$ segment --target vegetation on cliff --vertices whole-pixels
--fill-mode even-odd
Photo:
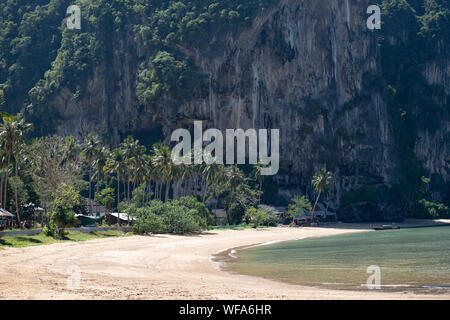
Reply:
[[[54,134],[54,121],[59,118],[58,110],[50,110],[48,103],[53,94],[63,89],[72,94],[75,99],[81,98],[96,68],[107,69],[118,56],[136,60],[138,72],[136,76],[136,96],[141,106],[152,105],[166,99],[182,103],[206,93],[207,78],[195,64],[194,54],[215,54],[223,49],[225,33],[233,35],[250,25],[256,16],[276,3],[270,0],[228,1],[202,0],[179,1],[151,0],[7,0],[0,3],[0,107],[11,113],[22,111],[35,126],[34,136]],[[399,218],[408,212],[413,216],[435,216],[433,212],[444,212],[441,206],[450,205],[450,196],[447,183],[438,175],[430,176],[420,162],[414,149],[420,132],[437,132],[450,110],[449,99],[442,84],[429,84],[424,75],[424,68],[427,63],[445,59],[450,41],[450,4],[448,0],[380,0],[383,24],[379,36],[381,71],[377,79],[372,79],[366,83],[367,89],[379,90],[388,103],[391,124],[401,165],[401,178],[397,186],[382,186],[364,185],[343,195],[341,201],[342,217],[352,217],[355,211],[364,219],[372,219],[383,212],[398,213]],[[114,192],[120,196],[124,177],[121,151],[114,150],[107,158],[108,149],[104,147],[105,156],[89,166],[89,180],[94,177],[100,181],[105,173],[116,177]],[[38,153],[39,146],[57,149],[65,157],[73,142],[53,137],[37,139],[30,149]],[[65,28],[66,8],[72,4],[80,5],[82,12],[82,29],[76,31]],[[21,200],[21,184],[28,189],[28,181],[40,179],[42,186],[50,189],[41,194],[44,199],[51,193],[52,182],[36,176],[38,169],[33,177],[24,175],[22,181],[15,177],[15,198]],[[0,201],[9,192],[7,170],[13,163],[5,157]],[[230,212],[242,215],[245,210],[240,204],[233,204]],[[432,193],[442,193],[441,204],[432,201]],[[165,194],[158,196],[167,201],[167,180],[163,179]],[[244,187],[236,188],[237,194],[250,194]],[[314,129],[305,125],[301,130],[305,135]],[[65,175],[73,174],[74,167],[65,167]],[[130,39],[114,49],[112,45],[120,43],[119,39]],[[356,100],[362,103],[369,98],[363,94]],[[375,212],[376,215],[361,216],[361,212]],[[44,153],[34,160],[47,161]],[[31,198],[36,198],[36,192],[28,190]],[[97,170],[106,166],[109,171],[104,173]],[[16,171],[18,177],[23,169],[19,166]],[[212,183],[211,190],[221,191]],[[346,136],[342,130],[338,134]]]

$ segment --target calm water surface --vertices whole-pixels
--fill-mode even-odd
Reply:
[[[233,254],[236,258],[227,259],[226,270],[234,272],[298,284],[346,289],[358,289],[367,290],[367,279],[371,274],[367,274],[367,268],[372,265],[380,266],[381,275],[381,285],[384,290],[413,290],[450,292],[450,226],[380,231],[334,236],[312,239],[284,242],[239,250]]]

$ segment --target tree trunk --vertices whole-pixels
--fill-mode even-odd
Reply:
[[[0,184],[0,207],[3,207],[3,188],[4,174],[3,169],[1,173]]]
[[[5,178],[5,186],[3,191],[4,193],[3,199],[4,203],[4,207],[6,210],[7,204],[7,192],[8,174],[8,170],[10,162],[10,158],[11,156],[9,153],[8,157],[6,169]]]
[[[16,214],[20,230],[22,227],[20,217],[18,201],[17,182],[18,184],[18,162],[16,158],[15,163],[15,175],[16,179],[15,184],[15,198]]]
[[[170,188],[170,181],[166,181],[166,185],[165,196],[165,201],[166,203],[169,199],[168,200]]]
[[[127,178],[127,202],[129,205],[130,199],[130,186],[129,175]]]
[[[91,196],[92,192],[92,185],[91,181],[92,173],[92,168],[93,167],[89,166],[89,195],[88,199],[89,197],[90,208],[90,212],[92,215],[92,200]]]
[[[204,204],[207,195],[208,187],[209,183],[207,181],[204,185],[204,187],[202,201]]]
[[[119,208],[120,198],[120,176],[121,175],[117,174],[117,209]],[[119,214],[117,217],[117,222],[120,226],[120,223]],[[121,210],[116,210],[119,211]]]
[[[314,222],[314,213],[319,199],[321,194],[321,192],[319,192],[314,205],[312,212],[312,218]]]

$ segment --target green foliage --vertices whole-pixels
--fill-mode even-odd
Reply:
[[[450,208],[445,205],[441,203],[429,201],[425,199],[421,199],[412,207],[408,213],[409,217],[413,218],[426,219],[446,219],[450,218]]]
[[[212,225],[214,222],[214,217],[207,207],[206,207],[204,203],[197,200],[193,195],[189,197],[182,197],[173,201],[175,205],[183,206],[189,209],[194,209],[196,212],[196,216],[200,225],[205,229],[208,225]]]
[[[29,1],[5,1],[0,4],[0,89],[4,94],[6,110],[17,110],[32,103],[27,115],[38,125],[38,132],[45,134],[54,132],[52,126],[59,110],[48,111],[48,99],[61,88],[70,89],[75,99],[82,98],[87,86],[87,78],[92,76],[95,68],[110,65],[113,59],[115,45],[121,46],[120,41],[126,38],[128,46],[134,38],[133,46],[144,48],[144,56],[132,57],[130,52],[117,52],[121,59],[138,59],[144,62],[139,72],[139,79],[136,90],[139,100],[144,104],[155,103],[163,94],[177,100],[189,100],[195,95],[201,94],[206,83],[204,78],[182,48],[195,47],[205,49],[214,38],[215,44],[209,48],[220,50],[223,45],[218,36],[226,32],[233,32],[240,27],[249,25],[257,14],[272,4],[271,0],[251,0],[243,2],[239,0],[220,2],[209,0],[174,1],[112,0],[33,0]],[[73,4],[80,6],[82,14],[82,30],[67,30],[66,25],[66,8]],[[108,70],[106,77],[114,78],[114,72]]]
[[[201,231],[207,228],[209,223],[213,222],[211,215],[203,203],[199,202],[193,197],[185,197],[172,201],[164,202],[157,200],[152,200],[149,206],[138,208],[134,206],[129,206],[124,210],[137,218],[133,230],[137,233],[163,233],[165,232],[179,234],[189,233]]]
[[[264,221],[264,224],[268,226],[274,226],[278,225],[281,221],[280,216],[275,212],[273,207],[268,206],[264,205],[259,205],[257,209],[263,211],[266,215],[266,217]]]
[[[185,207],[175,205],[171,205],[163,216],[163,220],[168,232],[176,234],[182,234],[196,232],[203,230],[197,218],[197,214],[196,210],[192,209],[188,209]]]
[[[301,196],[301,197],[297,195],[293,198],[291,200],[292,203],[288,205],[288,208],[286,212],[287,217],[291,218],[293,222],[295,220],[294,219],[297,215],[301,216],[307,214],[308,211],[311,211],[312,207],[311,203],[307,197],[305,196]]]
[[[252,223],[254,228],[256,228],[261,225],[267,223],[268,217],[268,213],[260,209],[258,209],[254,207],[251,207],[246,210],[245,215],[245,219],[246,219]]]
[[[162,95],[169,95],[173,98],[179,100],[188,99],[197,87],[201,85],[203,80],[203,75],[197,72],[192,61],[186,59],[182,61],[176,59],[171,53],[164,51],[159,51],[149,65],[139,73],[139,81],[136,88],[136,93],[138,98],[142,104],[149,104],[157,101]]]
[[[154,208],[150,207],[144,207],[136,210],[135,215],[137,219],[133,226],[133,232],[138,234],[142,234],[153,233],[151,234],[165,233],[167,230],[162,217],[154,213]]]
[[[48,227],[44,227],[43,230],[44,235],[48,237],[56,237],[57,233],[57,225],[54,221],[50,221]]]
[[[73,185],[61,184],[58,188],[55,194],[53,203],[54,209],[51,216],[51,220],[57,227],[57,234],[60,238],[64,238],[64,229],[67,227],[74,226],[76,222],[76,217],[74,212],[75,208],[81,204],[81,197],[78,191],[74,187]]]
[[[106,208],[110,210],[112,210],[115,200],[114,196],[115,192],[113,188],[105,188],[99,193],[95,193],[94,200],[99,202]]]
[[[227,211],[228,221],[231,225],[236,225],[242,222],[242,218],[243,218],[246,211],[246,209],[242,204],[238,203],[232,203]]]

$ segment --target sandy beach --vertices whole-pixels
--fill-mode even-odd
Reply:
[[[0,251],[0,299],[450,299],[450,295],[420,295],[407,290],[399,292],[384,292],[377,290],[362,290],[358,291],[334,290],[294,285],[253,277],[228,273],[222,270],[220,265],[213,257],[218,253],[237,247],[253,245],[271,241],[302,239],[312,237],[369,231],[369,224],[337,224],[331,226],[312,228],[295,228],[281,227],[264,229],[230,230],[215,230],[192,236],[160,235],[154,236],[134,236],[119,238],[101,239],[76,243],[71,242],[24,248],[6,248]],[[72,265],[80,269],[81,275],[79,290],[67,288],[68,271]],[[402,226],[424,225],[424,221],[406,221]],[[438,222],[425,222],[431,224]]]

